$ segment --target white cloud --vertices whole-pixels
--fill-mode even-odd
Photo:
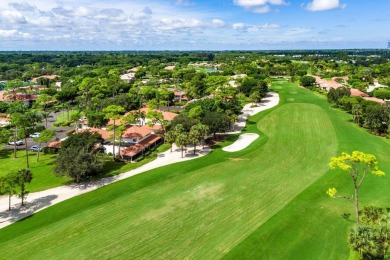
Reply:
[[[163,30],[172,30],[183,29],[198,28],[202,26],[202,22],[196,19],[183,19],[185,18],[175,19],[165,18],[161,20],[158,26],[158,29]]]
[[[236,30],[244,30],[248,27],[243,23],[234,23],[233,25],[232,23],[232,28]]]
[[[267,5],[262,6],[256,7],[252,9],[252,12],[257,13],[267,13],[272,10],[271,9],[268,5]]]
[[[258,26],[258,28],[262,30],[273,30],[281,28],[279,27],[281,26],[277,24],[273,24],[265,23]]]
[[[24,17],[19,11],[13,10],[4,10],[0,12],[1,19],[9,22],[16,23],[25,23],[26,21]]]
[[[218,19],[214,19],[213,18],[212,23],[213,26],[218,28],[219,27],[223,27],[225,26],[225,22],[222,20]]]
[[[286,2],[283,0],[234,0],[234,4],[235,4],[244,8],[249,11],[256,13],[266,13],[270,11],[271,11],[271,9],[269,5],[286,5]]]
[[[313,0],[312,2],[307,4],[306,7],[307,10],[312,11],[323,11],[341,8],[345,8],[346,6],[346,4],[341,4],[339,0]]]
[[[193,5],[189,2],[191,1],[185,0],[176,0],[175,5],[182,6],[188,6]]]
[[[291,36],[294,35],[300,35],[305,34],[311,31],[311,29],[299,27],[293,27],[295,28],[291,28],[284,34],[287,35]]]
[[[17,34],[17,30],[0,30],[0,37],[9,37],[13,36]]]

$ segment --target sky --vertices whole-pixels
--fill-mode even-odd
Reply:
[[[274,50],[297,49],[344,49],[367,48],[386,48],[390,38],[390,0],[148,0],[64,0],[60,1],[50,0],[0,0],[0,51],[58,50],[62,51],[129,50]]]

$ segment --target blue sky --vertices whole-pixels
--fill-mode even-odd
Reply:
[[[111,1],[95,0],[65,0],[61,1],[47,0],[0,0],[0,50],[173,50],[244,50],[311,49],[366,48],[385,48],[390,40],[390,0],[210,0],[154,0],[150,1],[132,0],[115,0]]]

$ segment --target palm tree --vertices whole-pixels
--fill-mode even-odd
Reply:
[[[113,145],[113,160],[115,160],[115,147],[116,129],[116,120],[118,120],[125,111],[125,109],[121,106],[115,105],[111,105],[102,110],[106,115],[105,117],[113,120],[113,140],[114,138]]]
[[[164,140],[171,145],[170,150],[172,153],[172,146],[176,139],[176,136],[174,131],[168,131],[165,135]]]
[[[199,130],[201,135],[203,138],[203,143],[202,141],[203,147],[204,148],[205,143],[205,139],[209,134],[209,127],[207,125],[199,124],[198,125],[198,130]]]
[[[145,122],[146,115],[144,111],[143,111],[140,110],[136,111],[134,115],[138,122],[139,122],[139,126],[141,126],[144,124],[141,122]]]
[[[176,138],[176,142],[175,142],[178,147],[181,148],[181,155],[183,159],[183,153],[184,149],[188,143],[189,141],[188,134],[184,132],[182,133],[180,133]]]
[[[361,105],[359,104],[354,104],[352,107],[352,113],[354,122],[360,126],[360,120],[362,117],[363,113],[363,109]]]
[[[202,134],[200,130],[198,129],[198,125],[194,125],[193,127],[192,125],[190,132],[188,136],[188,142],[193,144],[194,146],[194,156],[196,152],[196,146],[202,138]]]

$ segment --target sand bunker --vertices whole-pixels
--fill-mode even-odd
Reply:
[[[223,148],[222,150],[228,152],[236,152],[244,149],[247,147],[254,141],[259,137],[259,135],[254,133],[246,133],[241,135],[240,135],[238,139],[232,144],[228,146]]]

